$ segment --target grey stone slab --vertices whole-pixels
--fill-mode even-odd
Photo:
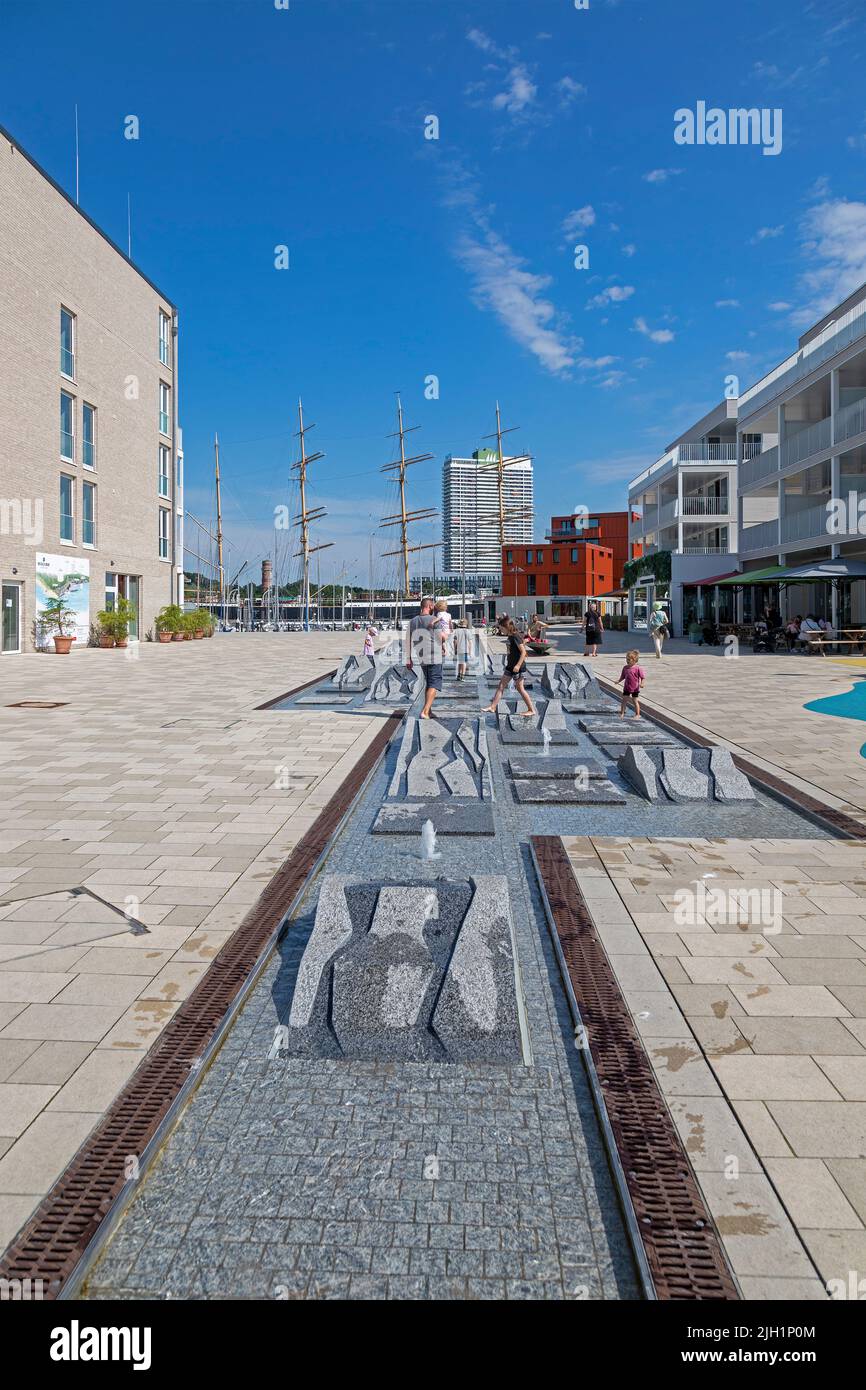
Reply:
[[[337,689],[350,688],[357,691],[368,688],[374,679],[375,671],[375,663],[374,658],[367,656],[357,656],[351,655],[344,658],[339,665],[332,682],[322,688],[329,689]]]
[[[552,733],[556,730],[568,729],[567,721],[563,712],[562,703],[559,699],[550,699],[548,702],[541,718],[541,728],[546,729]]]
[[[465,762],[456,759],[441,769],[441,776],[453,796],[473,797],[477,795],[476,782]]]
[[[687,748],[670,749],[666,747],[663,751],[660,782],[669,799],[676,802],[705,801],[710,798],[710,779],[708,774],[709,754]]]
[[[565,712],[579,715],[588,714],[605,715],[609,717],[615,716],[618,706],[616,701],[600,693],[598,697],[584,700],[576,699],[567,699],[563,701],[563,708]]]
[[[473,898],[462,924],[439,997],[432,1015],[432,1028],[450,1058],[478,1061],[519,1061],[521,1054],[520,1032],[515,990],[514,945],[507,880],[502,876],[479,876],[473,879]]]
[[[552,779],[548,781],[537,779],[523,779],[515,778],[514,789],[517,800],[523,803],[548,804],[624,804],[627,798],[614,784],[605,778],[588,780],[584,783],[572,782],[562,779]]]
[[[630,744],[678,747],[682,746],[672,735],[651,724],[626,718],[622,719],[595,719],[588,718],[579,720],[579,726],[597,742],[618,742]]]
[[[618,763],[620,773],[642,796],[651,801],[658,801],[660,794],[658,775],[660,764],[653,759],[645,748],[632,746],[625,749]]]
[[[546,755],[540,753],[533,755],[513,756],[509,759],[508,766],[511,776],[522,780],[540,778],[544,779],[563,778],[574,780],[580,768],[584,769],[584,776],[590,778],[602,778],[607,776],[604,766],[595,759],[584,757],[580,752],[570,756]]]
[[[438,770],[445,760],[439,755],[432,755],[420,752],[412,758],[407,770],[407,794],[411,797],[424,797],[437,798],[442,794],[438,776]]]
[[[544,739],[541,730],[530,718],[523,720],[513,728],[509,725],[508,716],[499,716],[499,731],[503,744],[519,744],[543,747]],[[549,729],[551,743],[559,745],[571,745],[580,743],[577,737],[570,729]]]
[[[493,835],[495,831],[492,808],[488,802],[459,802],[453,799],[448,801],[435,800],[419,803],[387,803],[381,806],[372,829],[372,834],[409,835],[419,836],[425,820],[431,820],[437,835]]]
[[[712,748],[710,752],[709,768],[713,778],[714,799],[724,802],[736,802],[755,799],[755,791],[748,779],[735,765],[730,750],[721,748]]]
[[[350,694],[328,693],[321,693],[321,689],[313,693],[299,695],[295,701],[295,705],[310,705],[332,707],[349,705],[353,702],[354,696]]]

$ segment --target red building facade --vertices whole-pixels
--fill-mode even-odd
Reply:
[[[640,554],[640,547],[629,542],[629,512],[599,512],[584,516],[553,516],[545,543],[503,545],[502,556],[502,597],[513,601],[505,606],[516,612],[527,611],[550,616],[582,616],[590,599],[608,600],[599,604],[603,611],[617,611],[620,603],[613,595],[620,588],[625,561]]]
[[[612,548],[614,560],[613,588],[620,588],[625,562],[642,554],[642,545],[633,543],[629,540],[629,520],[638,520],[638,513],[625,511],[611,512],[593,512],[585,516],[577,515],[553,516],[547,538],[551,542],[594,542]]]

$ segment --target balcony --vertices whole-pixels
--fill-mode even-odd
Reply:
[[[682,499],[682,517],[711,515],[716,516],[727,516],[729,512],[729,499],[727,495],[718,496],[684,495]]]
[[[778,547],[779,539],[779,525],[778,518],[753,525],[740,527],[738,548],[740,552],[746,552],[759,550],[769,547]]]
[[[780,527],[782,543],[819,538],[828,539],[830,535],[828,528],[830,520],[825,499],[821,503],[791,512],[782,517]]]
[[[782,443],[781,466],[783,470],[813,455],[831,447],[831,417],[829,416],[788,437]]]
[[[729,547],[725,546],[698,546],[684,545],[679,553],[686,555],[702,555],[717,554],[721,555],[731,553]]]
[[[741,397],[739,415],[742,421],[764,408],[773,399],[791,391],[793,387],[866,333],[866,300],[854,306],[840,321],[832,323],[815,339],[769,374]]]
[[[840,409],[837,413],[835,419],[835,443],[841,443],[861,433],[866,432],[866,397]]]
[[[779,468],[779,451],[777,445],[769,449],[754,455],[748,460],[741,464],[738,473],[739,485],[741,489],[748,487],[777,473]]]
[[[706,462],[718,462],[735,463],[737,459],[736,441],[715,443],[709,443],[705,441],[683,443],[676,448],[677,461],[681,463]]]

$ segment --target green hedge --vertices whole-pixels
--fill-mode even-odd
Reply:
[[[652,574],[658,585],[669,585],[671,578],[671,551],[660,551],[648,556],[632,560],[626,562],[623,572],[623,583],[625,588],[631,588],[635,586],[642,575]]]

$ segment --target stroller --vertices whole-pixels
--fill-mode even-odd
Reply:
[[[716,626],[712,619],[708,618],[703,621],[701,629],[701,645],[715,646],[719,645],[720,637]]]
[[[774,648],[774,640],[771,638],[767,624],[760,620],[755,626],[752,648],[753,653],[765,652],[770,654]]]

